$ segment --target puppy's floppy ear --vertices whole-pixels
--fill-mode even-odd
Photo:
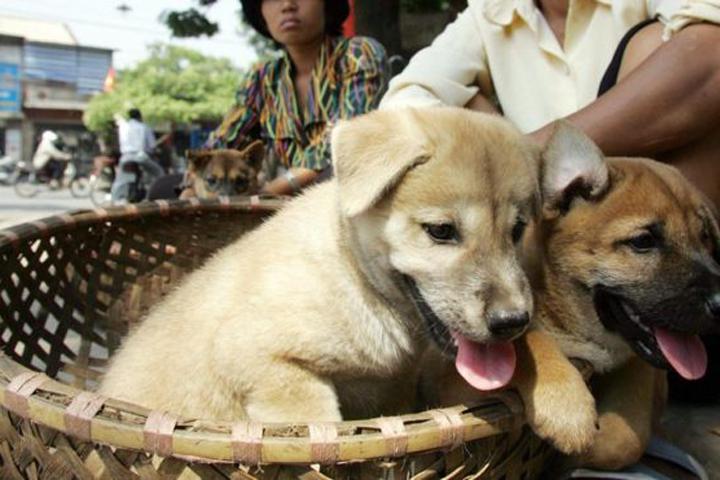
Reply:
[[[264,143],[260,140],[255,140],[245,148],[239,152],[240,156],[246,161],[248,165],[258,170],[262,163],[265,156],[265,148]]]
[[[333,128],[331,140],[333,164],[338,184],[341,212],[348,217],[353,217],[367,210],[375,204],[400,181],[407,171],[415,166],[426,162],[430,157],[422,139],[420,128],[413,128],[412,110],[390,110],[378,111],[346,121],[341,121]]]
[[[564,212],[569,208],[573,200],[579,197],[590,199],[602,194],[607,188],[609,184],[609,170],[603,154],[597,146],[581,131],[566,121],[557,121],[555,129],[542,154],[542,188],[543,202],[546,209]]]
[[[204,169],[211,159],[214,154],[214,150],[186,150],[186,156],[188,159],[189,164],[195,171],[199,171]]]

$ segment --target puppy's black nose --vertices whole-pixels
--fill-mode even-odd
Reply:
[[[488,320],[488,329],[493,336],[499,339],[510,339],[522,333],[529,323],[530,319],[528,311],[499,311],[490,313]]]
[[[720,292],[715,292],[710,295],[706,300],[706,304],[708,311],[711,315],[717,319],[720,319]]]

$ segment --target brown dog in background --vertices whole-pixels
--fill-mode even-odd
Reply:
[[[259,140],[252,143],[242,150],[221,149],[209,150],[196,150],[188,152],[188,167],[185,177],[182,190],[179,199],[186,199],[195,197],[205,199],[211,199],[221,196],[229,196],[253,194],[260,190],[258,177],[265,154],[264,144]]]
[[[529,423],[538,434],[566,453],[578,454],[577,463],[605,469],[619,469],[640,459],[664,404],[665,375],[659,368],[672,368],[689,380],[703,375],[707,362],[706,352],[696,334],[717,331],[720,320],[720,233],[708,203],[675,168],[646,159],[605,159],[588,138],[568,125],[558,127],[570,132],[555,136],[544,154],[557,155],[555,150],[575,152],[578,168],[591,175],[570,171],[546,178],[563,178],[564,189],[543,181],[544,205],[543,220],[526,235],[527,268],[535,297],[534,328],[517,343],[518,367],[511,385],[516,387],[524,400]],[[436,354],[430,353],[425,365],[435,365],[423,385],[431,387],[430,402],[445,405],[472,401],[479,393],[462,380],[448,362],[438,368]],[[594,369],[594,399],[568,357],[580,358],[591,363]]]

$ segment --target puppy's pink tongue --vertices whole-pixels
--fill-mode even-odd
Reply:
[[[690,380],[700,379],[706,373],[707,365],[707,352],[700,338],[696,335],[691,335],[674,332],[661,328],[655,326],[654,331],[655,337],[662,352],[673,368],[684,378]]]
[[[474,342],[458,334],[454,334],[458,347],[458,351],[455,364],[458,372],[470,385],[479,390],[491,390],[505,386],[512,378],[516,363],[516,356],[514,345],[510,342],[486,343],[482,344]]]

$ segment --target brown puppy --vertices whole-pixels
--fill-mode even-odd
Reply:
[[[262,141],[255,141],[241,151],[228,149],[202,150],[188,151],[188,158],[189,164],[180,198],[185,199],[194,197],[210,199],[222,196],[244,195],[254,193],[259,190],[258,177],[265,152]]]
[[[707,360],[704,348],[695,334],[716,330],[720,321],[720,234],[708,204],[676,169],[647,159],[606,159],[585,136],[566,125],[559,126],[569,133],[554,136],[545,154],[557,156],[557,151],[574,151],[579,163],[586,163],[589,176],[566,171],[561,189],[550,183],[551,175],[544,182],[545,204],[543,221],[525,238],[530,247],[527,265],[535,297],[535,329],[518,343],[518,367],[513,382],[525,401],[529,422],[540,436],[549,439],[565,453],[583,453],[580,462],[601,468],[619,468],[639,459],[650,436],[653,417],[659,415],[664,376],[653,367],[673,368],[689,380],[703,375]],[[476,394],[446,369],[440,385],[441,403],[472,400]],[[591,363],[596,373],[596,391],[599,431],[595,429],[596,412],[581,377],[565,357],[581,358]]]

